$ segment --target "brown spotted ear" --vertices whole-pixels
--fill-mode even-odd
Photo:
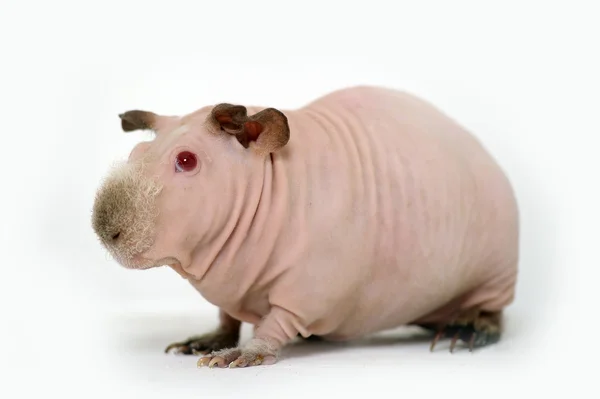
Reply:
[[[139,110],[131,110],[118,115],[121,120],[121,124],[123,131],[128,132],[139,130],[154,130],[156,122],[157,115],[151,112]]]
[[[283,113],[273,108],[268,108],[248,117],[246,108],[243,106],[223,103],[214,107],[209,117],[209,121],[214,128],[236,136],[237,140],[246,148],[250,147],[250,144],[254,142],[253,147],[264,153],[271,153],[276,151],[288,143],[290,135],[290,131],[287,118]]]

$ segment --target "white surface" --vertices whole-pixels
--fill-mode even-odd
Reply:
[[[3,117],[1,235],[3,262],[0,278],[3,353],[0,357],[0,397],[13,398],[56,393],[64,397],[319,397],[356,394],[374,396],[480,397],[539,396],[552,392],[579,397],[599,397],[596,382],[598,350],[593,341],[598,327],[598,194],[599,81],[598,40],[600,34],[594,2],[482,1],[369,1],[353,7],[344,2],[165,2],[161,8],[142,2],[54,2],[3,2],[0,12],[0,103]],[[96,188],[112,161],[127,155],[134,144],[149,135],[120,133],[117,114],[132,107],[179,115],[210,103],[225,101],[289,108],[299,106],[333,89],[364,83],[403,88],[430,100],[474,132],[503,165],[516,188],[522,213],[522,262],[516,302],[508,311],[509,328],[502,343],[472,355],[462,350],[450,355],[445,341],[432,355],[425,340],[383,340],[345,345],[304,344],[287,349],[281,362],[273,366],[236,370],[196,369],[194,358],[162,354],[165,344],[214,328],[217,313],[174,273],[164,269],[141,272],[126,271],[107,259],[91,232],[90,212]]]

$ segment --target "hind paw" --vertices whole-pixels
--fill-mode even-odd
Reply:
[[[461,316],[449,323],[433,325],[421,325],[425,328],[436,331],[436,333],[430,345],[430,351],[434,350],[435,346],[440,339],[447,338],[451,338],[450,349],[451,354],[455,349],[456,345],[459,340],[467,344],[470,351],[496,343],[500,340],[501,334],[501,312],[470,312]]]

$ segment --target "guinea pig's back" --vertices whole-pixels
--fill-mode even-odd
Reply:
[[[370,320],[371,328],[390,327],[422,316],[461,296],[467,305],[502,308],[512,300],[518,253],[518,221],[516,204],[510,184],[499,166],[475,136],[432,105],[410,94],[377,87],[356,87],[335,92],[312,103],[304,111],[304,118],[319,121],[304,131],[305,140],[324,143],[324,147],[311,148],[300,144],[298,153],[308,158],[303,167],[312,171],[309,196],[314,206],[311,231],[316,233],[315,243],[330,243],[351,255],[338,258],[349,262],[343,265],[349,287],[360,281],[362,289],[351,292],[357,311],[355,316]]]

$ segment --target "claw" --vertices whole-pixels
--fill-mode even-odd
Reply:
[[[434,348],[436,344],[442,336],[444,332],[443,329],[439,331],[438,331],[431,343],[430,348],[430,352],[433,352]]]
[[[469,341],[469,351],[472,352],[474,347],[475,337],[476,339],[476,334],[474,333],[473,332]]]
[[[216,365],[214,364],[218,364],[218,360],[217,360],[214,358],[213,358],[209,361],[208,366],[210,368],[212,368]]]
[[[259,355],[258,355],[254,361],[252,363],[253,366],[260,365],[263,363],[263,357]]]
[[[240,357],[233,361],[229,364],[229,368],[245,367],[247,364],[247,362],[242,358]]]
[[[460,334],[458,331],[453,337],[450,346],[450,352],[452,353],[455,347],[455,346]]]
[[[225,360],[221,357],[217,356],[218,357],[214,357],[209,363],[208,366],[209,368],[213,368],[216,364],[219,367],[223,367],[224,365]]]
[[[210,356],[206,356],[201,358],[200,358],[197,363],[198,368],[199,367],[203,367],[209,365],[212,359]]]

